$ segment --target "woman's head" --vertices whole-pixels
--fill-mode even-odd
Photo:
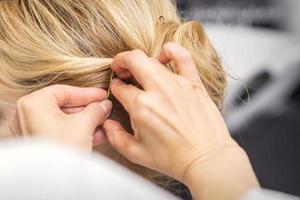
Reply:
[[[78,86],[92,86],[108,88],[110,74],[109,65],[111,60],[106,58],[112,58],[117,54],[127,50],[140,49],[144,51],[150,56],[157,56],[164,43],[171,42],[179,43],[191,51],[193,55],[201,77],[215,103],[221,108],[223,98],[225,83],[224,73],[218,57],[206,36],[202,27],[199,23],[195,22],[182,23],[174,5],[171,0],[97,0],[93,1],[71,0],[62,1],[58,0],[1,0],[0,5],[0,96],[13,101],[26,94],[46,86],[56,84],[68,84]]]
[[[168,42],[175,42],[187,48],[193,55],[200,76],[214,102],[221,110],[226,82],[224,71],[221,66],[220,61],[214,49],[211,45],[201,25],[195,21],[183,23],[172,0],[94,0],[90,1],[78,0],[0,0],[0,113],[5,108],[4,103],[14,104],[21,96],[50,85],[59,84],[67,84],[76,86],[108,88],[111,73],[110,69],[111,59],[120,52],[136,49],[140,49],[146,52],[148,56],[158,56],[163,45]],[[122,107],[117,104],[114,109],[115,117],[124,122],[130,124]],[[123,160],[123,164],[143,174],[145,173],[144,169],[138,169]],[[109,154],[113,157],[117,154],[113,152]],[[6,115],[0,115],[4,119]]]

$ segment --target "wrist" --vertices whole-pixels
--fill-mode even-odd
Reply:
[[[198,199],[239,199],[243,195],[249,190],[253,188],[259,187],[259,185],[250,163],[247,155],[243,149],[236,144],[229,146],[223,148],[210,158],[206,160],[201,160],[193,162],[193,163],[186,172],[183,181],[190,189],[194,196]]]

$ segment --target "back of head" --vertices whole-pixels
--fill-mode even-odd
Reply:
[[[111,59],[117,54],[129,50],[140,49],[146,52],[148,56],[157,57],[164,43],[175,42],[187,48],[193,55],[200,76],[214,102],[221,110],[226,82],[225,75],[217,55],[206,36],[202,26],[196,21],[183,23],[177,12],[175,5],[171,0],[95,0],[91,1],[75,0],[0,0],[0,97],[2,102],[15,102],[18,98],[31,92],[50,85],[59,84],[66,84],[86,87],[91,86],[95,87],[108,88],[111,71],[110,70]]]
[[[94,86],[107,88],[110,74],[109,68],[110,60],[104,58],[112,58],[117,54],[124,51],[135,49],[140,49],[144,51],[150,56],[157,56],[164,43],[175,42],[184,46],[193,54],[199,73],[211,96],[220,109],[223,99],[225,81],[224,74],[218,57],[205,34],[201,25],[197,22],[182,23],[171,0],[97,0],[93,1],[71,0],[64,1],[58,0],[45,1],[41,0],[5,0],[0,2],[0,95],[13,95],[13,99],[43,87],[55,84],[67,84],[79,86]]]

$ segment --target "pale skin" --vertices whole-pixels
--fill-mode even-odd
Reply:
[[[102,124],[107,138],[113,147],[131,161],[173,177],[187,185],[196,199],[238,199],[250,189],[259,187],[256,177],[246,154],[231,137],[222,117],[216,106],[210,98],[199,76],[191,55],[187,50],[175,44],[170,43],[164,46],[158,59],[150,58],[143,52],[139,50],[121,53],[115,57],[111,68],[119,76],[112,81],[111,92],[123,105],[129,114],[134,133],[128,134],[121,124],[116,121],[106,119],[111,107],[100,89],[90,88],[88,92],[73,92],[79,88],[67,86],[52,87],[50,92],[46,92],[49,88],[25,97],[19,101],[15,119],[12,125],[21,134],[53,138],[61,142],[87,150],[91,150],[95,136],[99,138],[97,143],[103,142],[104,134],[99,128]],[[142,90],[121,80],[133,77],[141,84]],[[162,65],[172,61],[176,65],[177,75],[170,72]],[[105,100],[106,109],[98,105]],[[69,87],[63,90],[59,87]],[[82,126],[84,121],[88,126]],[[81,91],[86,90],[80,87]],[[60,88],[60,92],[55,91]],[[41,108],[45,112],[40,112]]]
[[[12,135],[16,136],[31,137],[41,137],[58,141],[59,142],[76,148],[80,148],[86,151],[91,151],[93,146],[102,143],[105,138],[101,126],[105,120],[109,117],[112,107],[112,103],[107,98],[107,92],[101,89],[95,88],[80,88],[64,85],[54,85],[40,90],[23,97],[18,101],[15,114],[11,122],[9,127]]]

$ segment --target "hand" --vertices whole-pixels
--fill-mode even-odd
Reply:
[[[121,74],[120,76],[124,78],[124,74],[132,74],[142,86],[144,90],[138,88],[132,85],[128,85],[118,79],[114,79],[112,83],[112,93],[123,105],[130,115],[134,131],[133,135],[126,132],[119,123],[109,120],[103,124],[109,140],[113,146],[132,161],[167,174],[176,178],[182,180],[190,165],[197,160],[202,160],[207,159],[225,148],[233,146],[238,147],[230,137],[228,131],[218,110],[208,95],[199,76],[192,58],[188,51],[180,47],[171,44],[165,46],[160,56],[159,61],[155,59],[147,57],[143,52],[138,50],[119,54],[115,59],[112,65],[112,70]],[[179,76],[170,72],[161,63],[169,63],[171,60],[175,62]]]
[[[251,186],[258,184],[245,153],[233,140],[230,135],[221,115],[216,106],[210,98],[200,78],[192,57],[186,49],[174,44],[166,44],[163,49],[159,59],[150,58],[143,52],[138,50],[122,53],[116,56],[111,69],[117,73],[119,78],[126,79],[133,76],[139,82],[143,89],[125,83],[119,79],[114,79],[112,83],[112,93],[123,105],[130,115],[132,126],[134,133],[130,134],[116,121],[108,120],[103,124],[109,141],[116,150],[133,162],[158,171],[175,178],[189,185],[192,191],[205,199],[202,195],[207,187],[213,186],[217,187],[215,183],[207,184],[211,180],[218,180],[210,177],[220,173],[210,173],[219,169],[221,174],[228,169],[226,158],[240,157],[247,168],[246,179],[250,179]],[[163,65],[172,61],[175,65],[178,74],[172,73]],[[206,175],[199,176],[199,169],[203,175],[208,171],[211,176],[206,179]],[[209,170],[213,167],[212,163],[220,166],[214,170]],[[205,181],[200,183],[194,179]],[[233,162],[240,162],[239,158]]]
[[[62,143],[87,150],[91,150],[93,145],[101,143],[106,138],[100,126],[110,114],[112,106],[111,102],[107,100],[107,94],[104,90],[96,88],[79,88],[71,86],[61,85],[54,85],[32,93],[19,99],[14,119],[9,127],[14,135],[41,137],[52,139]]]

